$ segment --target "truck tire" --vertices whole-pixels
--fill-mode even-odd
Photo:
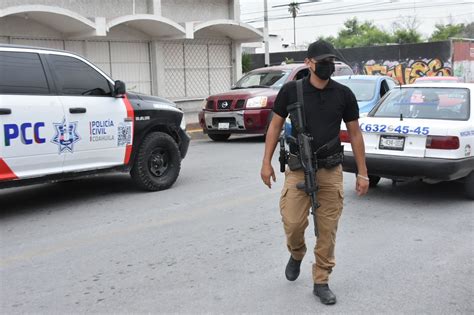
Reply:
[[[382,177],[371,175],[367,176],[369,177],[369,187],[372,187],[370,188],[376,187],[379,182],[381,178]]]
[[[222,141],[226,141],[230,136],[230,134],[208,134],[208,137],[214,141],[220,142]]]
[[[474,172],[473,170],[465,179],[465,184],[464,182],[465,188],[465,193],[468,198],[474,200]]]
[[[158,132],[153,132],[146,136],[140,146],[132,168],[130,173],[132,178],[138,186],[142,189],[150,191],[157,191],[166,189],[172,186],[176,180],[179,174],[181,165],[181,158],[178,146],[174,139],[166,133]]]

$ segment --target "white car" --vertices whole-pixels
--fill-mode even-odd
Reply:
[[[388,178],[397,181],[420,179],[429,183],[434,183],[443,181],[462,180],[465,184],[465,190],[468,197],[474,200],[474,159],[473,155],[474,141],[474,119],[473,115],[474,103],[474,84],[460,83],[425,83],[427,84],[407,85],[392,89],[366,117],[359,120],[365,143],[366,159],[371,188],[375,186],[381,178]],[[353,154],[350,145],[345,145],[345,151],[344,170],[353,173],[357,171]],[[341,127],[341,142],[349,142],[348,132]]]

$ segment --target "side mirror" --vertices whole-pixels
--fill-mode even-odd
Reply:
[[[114,96],[118,96],[123,95],[127,92],[126,91],[125,83],[119,80],[116,80],[114,86]]]

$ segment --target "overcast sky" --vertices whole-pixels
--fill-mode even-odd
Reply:
[[[312,3],[307,0],[301,0],[299,13],[296,19],[296,41],[298,45],[314,41],[317,37],[322,36],[336,35],[343,26],[344,21],[355,16],[362,21],[368,20],[390,32],[395,21],[402,22],[416,18],[418,30],[423,36],[428,37],[433,32],[435,23],[446,24],[450,22],[459,23],[469,23],[474,21],[474,0],[381,0],[377,1],[361,0],[324,0]],[[269,33],[281,35],[289,43],[293,43],[293,20],[288,12],[287,4],[294,0],[268,0],[269,22]],[[258,28],[263,26],[264,0],[240,0],[241,6],[241,20]]]

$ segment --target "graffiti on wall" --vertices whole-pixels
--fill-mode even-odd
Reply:
[[[424,76],[452,76],[452,71],[451,64],[447,62],[446,63],[437,58],[432,59],[426,59],[402,61],[403,62],[395,61],[385,61],[378,63],[374,60],[368,61],[363,65],[363,73],[370,75],[388,75],[398,80],[402,84],[414,83],[415,79]],[[360,71],[356,64],[354,72],[359,73]]]

